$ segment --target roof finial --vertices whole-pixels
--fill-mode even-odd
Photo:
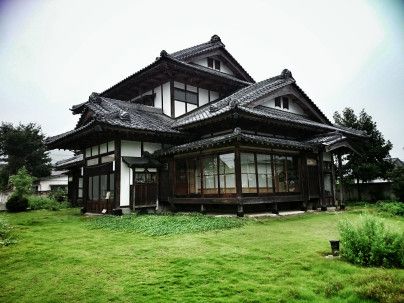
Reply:
[[[281,74],[282,77],[285,78],[293,78],[292,75],[291,71],[287,69],[284,69]]]
[[[217,42],[221,42],[221,40],[219,36],[215,34],[211,37],[210,42],[214,43]]]
[[[168,55],[167,51],[166,50],[162,50],[160,53],[160,56],[163,57],[167,57]]]
[[[95,92],[93,92],[89,97],[88,101],[93,102],[99,102],[99,94]]]

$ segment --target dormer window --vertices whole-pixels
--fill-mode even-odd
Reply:
[[[289,108],[289,98],[286,96],[282,96],[284,97],[276,97],[275,100],[275,107],[286,109],[288,110]]]
[[[282,98],[283,104],[283,108],[285,109],[289,109],[289,101],[288,97],[284,97]]]
[[[213,69],[220,70],[220,61],[212,58],[207,58],[208,62],[208,67]]]
[[[281,108],[281,98],[280,97],[276,97],[275,100],[275,107],[277,107]]]

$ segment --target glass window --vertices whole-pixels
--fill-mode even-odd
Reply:
[[[282,98],[283,100],[283,108],[285,109],[289,109],[289,102],[288,97],[284,97]]]
[[[187,171],[186,160],[184,159],[182,160],[178,160],[176,161],[175,170],[175,191],[176,195],[186,195],[188,192]]]
[[[252,153],[241,153],[240,155],[241,169],[242,191],[244,193],[257,193],[256,174],[254,156],[254,154]]]
[[[105,144],[101,144],[100,147],[100,154],[108,153],[107,152],[107,143],[103,143]]]
[[[281,98],[280,97],[276,97],[275,100],[275,107],[281,107]]]
[[[196,194],[200,193],[200,187],[201,179],[200,174],[199,161],[196,159],[189,159],[187,162],[187,168],[188,188],[188,193],[191,194]]]
[[[93,200],[92,187],[93,189],[93,177],[89,177],[88,190],[88,196],[89,200]]]
[[[273,191],[273,183],[271,161],[271,155],[257,154],[257,164],[258,182],[259,192],[262,193],[272,193]]]
[[[215,60],[215,68],[216,70],[220,70],[220,61],[219,60]]]
[[[94,176],[93,179],[93,184],[92,188],[93,192],[93,200],[99,200],[100,196],[100,180],[99,176]]]
[[[287,174],[287,181],[288,191],[291,192],[298,192],[299,190],[299,184],[298,163],[298,158],[289,156],[287,158],[286,156]]]
[[[209,68],[213,68],[213,59],[212,58],[208,58],[207,60],[208,62],[208,66]]]
[[[186,93],[186,102],[194,104],[197,104],[198,102],[198,94],[194,92],[188,91]]]
[[[110,154],[112,155],[108,155],[101,157],[101,163],[107,163],[112,162],[116,159],[115,158],[114,154]]]
[[[87,166],[90,166],[97,165],[99,160],[98,158],[95,158],[87,160]]]
[[[87,157],[91,157],[91,148],[86,148],[85,152],[85,156]]]
[[[113,200],[114,198],[114,189],[115,191],[114,183],[115,185],[114,178],[114,173],[113,173],[109,175],[109,186],[110,196],[110,200]]]
[[[83,196],[83,179],[81,176],[78,181],[79,181],[78,184],[78,198],[82,198]]]
[[[110,141],[109,143],[108,141],[108,152],[114,151],[114,147],[115,147],[114,145],[114,141]]]
[[[186,94],[185,90],[180,89],[176,88],[174,88],[174,98],[175,100],[184,101],[185,103],[186,99]]]
[[[94,146],[91,148],[92,152],[92,156],[95,156],[99,154],[98,149],[98,145],[96,146]]]
[[[202,159],[203,173],[203,193],[208,195],[211,194],[218,194],[218,190],[217,159],[215,156],[210,156]]]
[[[286,182],[285,161],[286,156],[281,156],[275,155],[274,158],[275,179],[275,191],[278,192],[286,192]]]
[[[101,193],[100,199],[104,200],[106,197],[108,190],[108,175],[101,175],[100,178],[100,195]]]
[[[228,153],[230,154],[225,154],[219,155],[219,167],[220,193],[223,194],[236,193],[235,176],[235,157],[234,153]]]

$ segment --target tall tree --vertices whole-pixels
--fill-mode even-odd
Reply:
[[[0,162],[5,162],[5,166],[1,169],[0,176],[0,188],[3,188],[7,186],[9,180],[9,176],[16,174],[18,170],[24,166],[31,175],[35,177],[40,177],[49,176],[51,168],[50,160],[44,142],[44,136],[42,132],[41,127],[33,123],[30,123],[26,125],[20,124],[17,127],[10,123],[3,123],[0,126]]]
[[[367,140],[357,147],[358,153],[351,153],[346,156],[342,169],[346,178],[349,180],[355,179],[359,185],[359,181],[366,182],[379,178],[387,179],[388,173],[392,168],[391,158],[389,153],[392,148],[391,142],[385,140],[382,134],[377,128],[377,124],[363,109],[357,116],[352,108],[345,108],[342,113],[336,112],[334,114],[335,123],[343,126],[358,129],[363,131],[369,136]],[[359,199],[360,197],[360,188],[358,184]]]

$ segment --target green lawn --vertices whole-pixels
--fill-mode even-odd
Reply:
[[[42,211],[14,214],[1,213],[0,217],[8,221],[19,235],[17,243],[6,247],[0,247],[0,302],[255,302],[371,302],[375,301],[404,302],[404,271],[396,269],[362,268],[337,259],[328,259],[324,257],[330,250],[328,240],[338,238],[336,226],[339,220],[347,217],[355,220],[359,215],[359,211],[347,211],[343,213],[318,213],[286,218],[244,219],[239,223],[224,224],[194,217],[184,220],[199,220],[210,227],[201,229],[232,228],[197,232],[192,229],[161,236],[146,231],[155,229],[156,225],[171,219],[164,216],[156,218],[134,217],[133,220],[143,220],[142,227],[142,232],[129,232],[127,223],[125,231],[120,231],[106,224],[90,224],[89,220],[95,219],[80,217],[78,208],[53,212]],[[404,230],[404,219],[386,218],[390,225]]]

